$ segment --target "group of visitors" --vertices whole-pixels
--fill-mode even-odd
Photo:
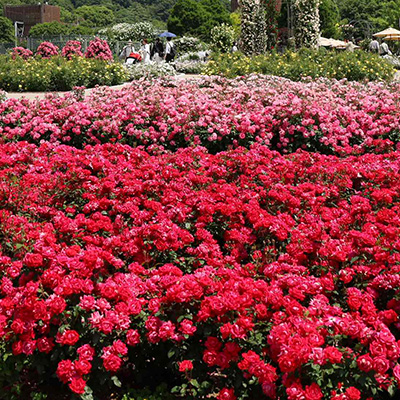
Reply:
[[[369,50],[373,53],[374,53],[378,54],[382,56],[392,55],[392,53],[389,48],[388,44],[386,42],[384,38],[380,44],[377,39],[373,39],[370,44],[369,46]]]
[[[136,51],[131,40],[129,40],[126,46],[122,50],[120,54],[120,59],[125,61],[126,64],[133,64],[138,62],[142,62],[146,64],[153,63],[169,62],[173,61],[175,57],[175,46],[173,42],[170,37],[167,37],[167,41],[165,47],[160,38],[156,38],[154,43],[150,44],[147,39],[144,39],[140,48],[138,51]]]

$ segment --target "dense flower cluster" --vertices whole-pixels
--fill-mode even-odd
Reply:
[[[23,47],[16,47],[12,49],[12,51],[11,56],[14,61],[17,57],[20,57],[26,60],[32,57],[33,57],[33,52],[30,50]]]
[[[105,144],[78,150],[70,146],[42,143],[39,147],[25,142],[0,144],[0,222],[2,235],[0,261],[0,328],[4,366],[24,364],[25,374],[34,373],[35,379],[49,380],[50,370],[75,393],[83,394],[92,380],[94,390],[103,391],[102,384],[118,377],[132,383],[155,370],[158,360],[175,366],[175,380],[187,381],[183,398],[215,397],[219,399],[266,398],[351,400],[381,398],[389,391],[398,394],[399,367],[400,259],[400,154],[355,156],[344,158],[300,152],[285,157],[263,146],[211,155],[204,148],[182,149],[176,153],[155,156],[122,144]],[[36,367],[38,361],[47,365],[41,376]]]
[[[152,23],[148,22],[138,22],[133,24],[127,23],[121,23],[114,25],[110,28],[107,28],[100,31],[101,34],[106,36],[111,42],[116,41],[126,41],[131,40],[136,41],[140,43],[143,39],[153,39],[156,35],[156,29]]]
[[[320,32],[320,19],[319,10],[320,0],[294,0],[293,5],[295,20],[295,40],[297,47],[312,47],[316,48]]]
[[[42,42],[38,47],[36,51],[35,55],[44,58],[50,58],[50,57],[58,55],[59,49],[57,46],[50,42]]]
[[[67,57],[65,58],[70,59],[74,56],[84,57],[83,56],[82,49],[82,45],[80,41],[76,40],[69,40],[65,45],[63,48],[61,53],[63,57]]]
[[[86,58],[92,58],[111,61],[113,60],[113,56],[110,48],[106,40],[98,39],[100,38],[96,38],[90,42],[86,50],[85,55]]]
[[[84,145],[119,141],[131,145],[143,145],[148,148],[161,147],[173,150],[191,145],[202,145],[214,153],[241,145],[249,148],[254,143],[264,144],[283,153],[302,149],[330,154],[347,154],[371,151],[380,152],[395,148],[400,140],[399,133],[400,97],[398,85],[390,86],[378,83],[362,84],[323,80],[308,82],[294,82],[279,78],[265,77],[250,77],[233,80],[210,78],[189,82],[174,79],[135,83],[130,87],[118,92],[100,88],[83,101],[77,101],[74,97],[52,98],[32,103],[25,100],[9,100],[0,105],[0,135],[4,141],[26,140],[35,143],[45,140],[57,141],[79,147]]]

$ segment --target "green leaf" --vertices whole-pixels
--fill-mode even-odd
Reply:
[[[191,381],[190,379],[190,384],[195,387],[198,388],[200,388],[200,386],[197,380],[196,379],[192,379]]]
[[[169,351],[167,355],[169,359],[173,357],[175,355],[175,351],[176,350],[173,349],[169,350]]]
[[[120,388],[122,385],[120,381],[117,376],[113,375],[115,376],[112,376],[111,380],[112,380],[115,386]]]

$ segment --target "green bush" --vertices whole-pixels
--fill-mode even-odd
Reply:
[[[228,54],[214,54],[212,59],[206,66],[202,73],[209,75],[222,75],[229,78],[256,73],[280,76],[296,81],[306,77],[317,78],[322,77],[340,79],[347,79],[351,81],[376,80],[390,81],[393,77],[395,71],[393,66],[378,56],[363,51],[351,52],[318,51],[306,49],[302,49],[297,52],[288,51],[282,54],[274,52],[262,55],[247,57],[240,53]]]
[[[34,92],[39,91],[66,91],[71,89],[76,86],[94,87],[96,85],[117,85],[127,80],[127,73],[121,64],[117,63],[111,63],[101,60],[78,57],[68,60],[60,56],[53,57],[50,59],[33,58],[26,61],[20,58],[13,60],[8,56],[0,56],[0,89],[8,91],[17,91],[21,92],[30,91]]]

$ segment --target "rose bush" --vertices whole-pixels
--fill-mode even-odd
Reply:
[[[81,149],[44,142],[39,146],[21,142],[0,145],[0,224],[2,233],[0,263],[0,326],[2,367],[0,381],[4,396],[10,397],[18,387],[18,398],[27,398],[33,386],[55,398],[67,390],[87,398],[110,398],[119,388],[168,381],[184,399],[212,396],[222,399],[328,399],[337,400],[386,398],[388,392],[398,396],[400,285],[398,266],[400,258],[400,154],[350,156],[346,158],[301,152],[285,156],[258,145],[249,151],[243,148],[211,156],[204,148],[182,149],[174,154],[152,155],[122,144],[107,144]]]
[[[380,152],[395,148],[400,141],[399,130],[400,100],[399,85],[386,85],[379,83],[362,84],[324,80],[301,82],[294,82],[280,78],[252,76],[233,80],[211,78],[190,82],[173,79],[134,82],[132,86],[118,92],[103,88],[95,91],[91,97],[79,101],[72,95],[62,98],[50,98],[37,102],[10,100],[0,104],[0,136],[3,141],[25,140],[38,144],[42,140],[58,141],[80,148],[85,145],[118,141],[135,146],[143,144],[147,148],[174,150],[193,145],[202,145],[214,153],[238,146],[250,147],[254,143],[264,144],[283,153],[287,153],[302,149],[329,154],[349,154],[369,151]],[[0,81],[9,77],[0,73]]]
[[[58,55],[59,49],[57,46],[50,42],[42,42],[38,47],[35,54],[36,56],[40,56],[42,58],[49,58]]]
[[[102,60],[107,61],[111,61],[113,60],[113,56],[110,48],[109,45],[106,40],[103,40],[99,38],[95,38],[94,40],[90,41],[90,42],[86,50],[85,55],[86,58],[93,58]]]
[[[74,56],[83,57],[82,49],[82,45],[80,41],[76,40],[69,40],[65,45],[63,48],[61,53],[63,57],[67,57],[65,58],[70,59]]]

